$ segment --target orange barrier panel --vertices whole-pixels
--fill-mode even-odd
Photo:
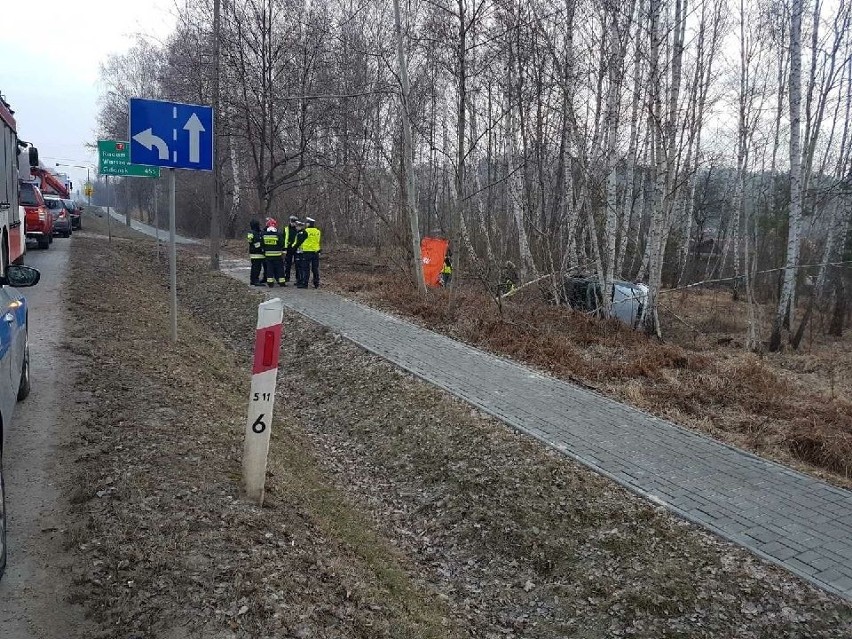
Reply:
[[[423,268],[424,279],[427,286],[434,287],[440,286],[440,276],[448,247],[448,240],[440,238],[424,237],[421,241],[421,257]]]

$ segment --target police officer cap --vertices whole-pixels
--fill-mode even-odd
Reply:
[[[315,221],[315,219],[311,217],[307,217],[306,220],[307,223],[314,223]]]
[[[289,216],[289,220],[292,222],[298,222],[298,218],[294,215],[290,215],[292,216]]]

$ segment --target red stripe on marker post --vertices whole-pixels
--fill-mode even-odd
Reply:
[[[279,324],[256,330],[256,334],[254,360],[252,373],[255,375],[278,368],[281,336],[282,332],[282,326],[279,322]]]
[[[245,435],[243,462],[243,481],[248,498],[259,505],[263,503],[268,452],[273,414],[277,379],[282,331],[283,303],[278,297],[259,304],[251,387]]]

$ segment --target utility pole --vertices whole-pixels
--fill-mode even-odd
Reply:
[[[214,0],[214,12],[213,29],[214,33],[213,52],[213,64],[214,68],[213,89],[213,156],[214,184],[213,205],[211,215],[210,240],[210,270],[219,270],[220,232],[221,183],[221,169],[219,147],[220,80],[220,58],[221,0]]]

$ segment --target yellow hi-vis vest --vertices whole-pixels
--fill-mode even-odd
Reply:
[[[321,233],[319,229],[315,227],[309,227],[305,229],[307,236],[300,247],[303,252],[318,252],[321,248]]]

